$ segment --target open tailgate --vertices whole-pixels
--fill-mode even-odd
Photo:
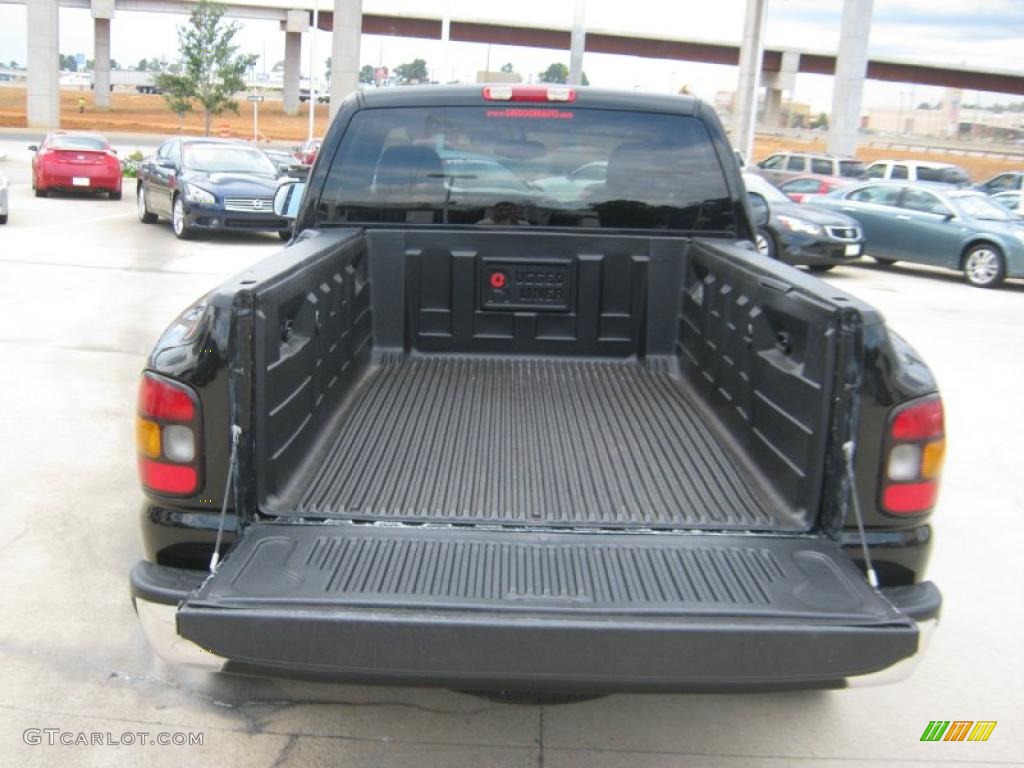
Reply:
[[[328,524],[252,524],[219,569],[178,608],[178,633],[236,665],[357,680],[471,687],[630,690],[834,681],[880,670],[916,653],[918,626],[871,587],[835,542],[824,538],[707,534],[635,535]]]

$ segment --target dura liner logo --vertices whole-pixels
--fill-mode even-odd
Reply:
[[[930,721],[921,736],[920,741],[987,741],[997,725],[997,721]]]

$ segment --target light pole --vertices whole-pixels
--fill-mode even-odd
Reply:
[[[314,137],[315,123],[314,125],[317,94],[315,78],[316,44],[318,25],[318,16],[319,0],[314,3],[313,22],[311,33],[310,56],[310,100],[308,134],[308,140],[312,141]]]

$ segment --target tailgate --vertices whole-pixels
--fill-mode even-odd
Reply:
[[[679,689],[691,686],[823,682],[881,670],[917,652],[918,626],[875,591],[833,541],[822,538],[708,534],[605,534],[328,524],[262,523],[250,527],[217,572],[179,607],[178,633],[238,665],[377,682],[420,683],[466,687],[653,690]]]

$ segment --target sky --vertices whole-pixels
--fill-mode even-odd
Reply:
[[[869,55],[876,57],[1024,73],[1024,0],[875,0]],[[742,33],[746,0],[628,0],[587,0],[586,26],[596,30],[737,43]],[[393,67],[417,57],[426,59],[434,79],[474,81],[476,71],[510,62],[523,75],[537,74],[554,61],[568,62],[568,52],[450,42],[446,52],[440,42],[363,35],[360,63]],[[716,92],[736,89],[737,70],[733,67],[587,53],[583,66],[592,85],[672,92],[685,84],[698,95],[712,101]],[[482,3],[478,0],[436,0],[427,6],[420,0],[363,0],[363,12],[438,16],[447,5],[451,17],[566,28],[571,25],[574,3],[570,0],[517,0],[513,3]],[[838,47],[843,0],[768,0],[766,45],[835,53]],[[173,60],[177,54],[176,26],[186,20],[179,15],[118,11],[112,24],[112,56],[123,65],[156,56]],[[242,20],[238,41],[243,51],[261,56],[256,70],[269,69],[284,56],[284,35],[274,21]],[[865,90],[865,106],[901,107],[942,98],[942,89],[868,81]],[[25,7],[0,3],[0,61],[26,61]],[[64,9],[60,13],[60,52],[93,56],[92,24],[88,9]],[[799,74],[792,96],[794,101],[809,102],[816,111],[829,111],[831,100],[831,77]],[[317,68],[321,70],[330,50],[330,33],[317,32]],[[1004,102],[1020,98],[968,93],[963,101]],[[303,44],[304,71],[308,70],[310,32]],[[320,0],[325,9],[331,0]]]

